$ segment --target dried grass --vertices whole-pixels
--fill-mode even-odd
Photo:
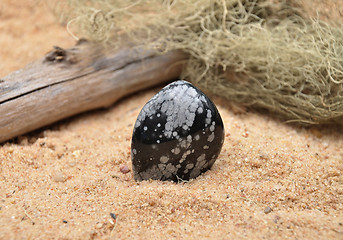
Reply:
[[[108,0],[92,1],[71,0],[67,1],[59,1],[58,15],[65,21],[69,21],[69,26],[79,36],[106,43],[112,46],[120,46],[123,36],[129,36],[129,39],[149,48],[153,48],[162,53],[179,48],[190,55],[189,61],[181,77],[233,102],[259,108],[267,109],[289,121],[294,121],[307,124],[343,123],[343,30],[337,23],[332,25],[309,17],[302,13],[301,6],[295,6],[291,1],[239,0],[164,0]]]

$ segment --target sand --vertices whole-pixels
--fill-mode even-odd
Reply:
[[[131,171],[130,147],[133,125],[141,108],[162,86],[159,86],[124,99],[107,109],[85,113],[0,145],[0,239],[343,239],[343,131],[341,126],[312,127],[308,128],[285,124],[272,116],[252,111],[238,111],[221,99],[212,96],[222,116],[226,133],[223,149],[212,169],[190,182],[178,183],[154,181],[135,182],[131,172],[123,173],[120,169],[126,165]],[[75,42],[63,26],[58,25],[43,3],[32,0],[20,1],[2,0],[0,8],[0,77],[5,75],[44,55],[55,45],[71,47]]]

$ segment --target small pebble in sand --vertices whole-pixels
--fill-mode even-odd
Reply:
[[[111,218],[115,220],[116,220],[117,216],[113,213],[110,213]]]
[[[65,182],[66,180],[65,176],[64,175],[61,171],[59,171],[55,172],[52,176],[53,180],[56,182]]]
[[[104,224],[99,222],[97,222],[95,226],[96,229],[98,229],[102,228]]]
[[[267,207],[264,209],[264,213],[267,214],[273,211],[271,207],[267,206],[269,207]]]
[[[124,174],[126,174],[130,172],[130,170],[128,166],[127,165],[123,165],[121,166],[120,167],[120,172]]]
[[[135,180],[139,181],[152,179],[157,180],[187,181],[196,177],[210,169],[216,160],[221,150],[224,140],[224,129],[221,117],[213,102],[203,93],[191,84],[185,81],[176,81],[166,86],[149,101],[145,105],[139,114],[134,127],[132,139],[131,152],[132,164]]]

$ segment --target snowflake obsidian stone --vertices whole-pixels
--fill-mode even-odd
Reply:
[[[179,179],[188,180],[196,177],[211,168],[218,156],[222,147],[224,139],[224,129],[221,117],[217,109],[210,99],[198,89],[191,84],[185,81],[176,81],[166,86],[150,100],[143,107],[136,121],[133,132],[131,150],[132,163],[135,180],[139,181],[151,179],[158,180],[167,180],[178,181]]]

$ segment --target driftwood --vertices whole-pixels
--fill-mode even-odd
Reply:
[[[14,72],[0,80],[0,143],[4,141],[82,112],[103,107],[108,107],[122,97],[137,91],[179,77],[183,60],[187,58],[182,52],[175,51],[163,55],[159,55],[152,51],[133,46],[127,47],[112,51],[100,46],[83,40],[74,47],[67,50],[57,47],[43,58],[18,71]]]

